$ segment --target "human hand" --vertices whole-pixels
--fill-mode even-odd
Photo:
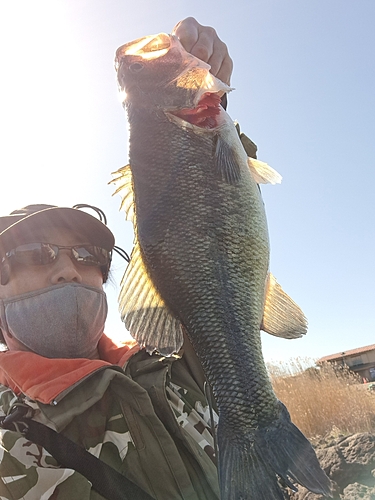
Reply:
[[[207,26],[203,26],[196,21],[193,17],[188,17],[177,24],[173,29],[172,34],[176,35],[186,50],[198,58],[211,65],[211,73],[228,85],[230,85],[230,80],[233,68],[233,62],[229,55],[227,46],[219,38],[214,28]]]

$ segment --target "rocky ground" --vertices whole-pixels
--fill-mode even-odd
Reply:
[[[333,498],[343,500],[375,500],[375,434],[364,433],[360,433],[348,436],[338,435],[331,435],[321,439],[313,443],[318,457],[322,467],[326,473],[337,486],[337,490]],[[308,492],[305,488],[299,487],[297,494],[288,489],[286,497],[292,500],[323,500],[325,497]]]

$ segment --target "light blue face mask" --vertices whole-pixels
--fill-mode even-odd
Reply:
[[[102,335],[107,314],[107,305],[106,294],[101,290],[91,286],[74,283],[68,283],[49,287],[0,300],[0,325],[5,335],[10,334],[35,353],[50,358],[94,358],[97,351],[97,345]]]

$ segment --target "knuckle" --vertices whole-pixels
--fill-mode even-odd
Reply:
[[[182,21],[184,22],[196,24],[198,24],[198,23],[194,17],[190,16],[189,16]]]
[[[222,48],[223,51],[228,54],[228,48],[226,44],[222,41],[220,39],[220,44]]]
[[[207,61],[209,57],[209,54],[208,49],[206,46],[202,45],[196,45],[194,48],[194,55],[198,58],[204,61]]]
[[[204,26],[206,27],[203,27],[206,32],[206,34],[210,36],[210,38],[215,39],[213,38],[218,38],[218,36],[215,29],[214,28],[209,26]]]

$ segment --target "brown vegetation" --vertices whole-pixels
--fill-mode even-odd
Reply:
[[[287,407],[291,415],[292,420],[308,438],[312,438],[334,432],[346,434],[375,431],[375,394],[368,391],[355,374],[346,368],[326,363],[319,367],[314,366],[313,360],[298,358],[287,363],[269,364],[268,369],[276,395]]]

